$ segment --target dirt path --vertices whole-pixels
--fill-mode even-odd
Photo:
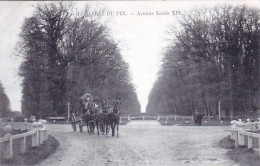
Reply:
[[[117,137],[105,136],[89,135],[85,132],[82,134],[78,132],[74,133],[70,125],[49,125],[52,135],[56,137],[60,142],[60,146],[56,153],[40,164],[43,165],[60,165],[65,166],[70,165],[79,166],[83,165],[94,166],[133,166],[152,165],[156,166],[160,165],[178,166],[182,165],[189,166],[230,166],[236,164],[225,156],[226,150],[219,147],[218,145],[218,141],[228,134],[223,127],[199,127],[193,126],[189,127],[185,126],[161,126],[155,121],[137,121],[125,126],[120,126],[120,135],[118,139]]]

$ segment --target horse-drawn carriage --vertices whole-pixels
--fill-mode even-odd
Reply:
[[[112,136],[114,136],[115,130],[116,127],[117,131],[117,136],[118,134],[118,128],[120,116],[119,106],[120,102],[120,100],[118,97],[115,105],[113,108],[109,109],[108,104],[102,100],[101,101],[101,106],[95,103],[91,94],[87,93],[81,97],[81,101],[80,101],[82,109],[79,116],[78,114],[78,116],[73,113],[71,115],[71,122],[74,133],[75,131],[76,133],[77,125],[78,124],[81,134],[83,131],[83,127],[87,125],[87,132],[91,134],[94,134],[95,127],[97,129],[97,133],[101,132],[104,134],[108,134],[110,128],[111,126],[112,132]]]

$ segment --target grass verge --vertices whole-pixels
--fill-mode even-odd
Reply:
[[[0,165],[35,165],[39,163],[43,160],[47,158],[53,153],[55,152],[59,145],[59,143],[56,138],[52,137],[54,136],[49,135],[48,139],[41,145],[37,147],[31,147],[28,149],[27,149],[25,154],[18,154],[14,155],[14,158],[6,160],[0,160]]]
[[[234,149],[235,147],[235,141],[233,139],[232,140],[230,136],[228,136],[219,141],[219,146],[226,149]]]
[[[242,166],[259,166],[260,164],[260,158],[259,156],[254,150],[245,148],[246,147],[240,147],[236,148],[227,152],[227,155],[233,160],[237,162]]]

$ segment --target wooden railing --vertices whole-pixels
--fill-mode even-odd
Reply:
[[[3,154],[3,156],[6,160],[7,159],[13,158],[13,144],[14,140],[20,139],[21,148],[20,152],[25,154],[26,148],[27,137],[31,136],[31,143],[32,147],[35,147],[41,145],[47,138],[48,140],[48,129],[40,123],[33,122],[35,123],[28,123],[23,125],[26,126],[28,130],[29,131],[21,134],[13,135],[10,134],[10,133],[12,129],[11,125],[9,124],[4,128],[6,132],[5,136],[1,138],[0,139],[0,146],[1,146],[0,150]],[[13,123],[13,124],[14,125],[16,122]]]
[[[253,138],[254,138],[258,139],[259,145],[259,149],[258,147],[259,153],[259,157],[260,155],[260,135],[259,133],[255,133],[247,131],[240,129],[232,129],[228,130],[231,131],[231,138],[235,140],[235,145],[236,147],[240,146],[244,146],[246,145],[245,141],[245,137],[249,138],[246,140],[248,141],[247,144],[248,149],[252,149],[253,147],[253,140],[252,142]]]

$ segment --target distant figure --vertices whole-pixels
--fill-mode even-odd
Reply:
[[[195,124],[201,126],[203,117],[200,113],[196,110],[193,116],[194,116],[194,118]]]

